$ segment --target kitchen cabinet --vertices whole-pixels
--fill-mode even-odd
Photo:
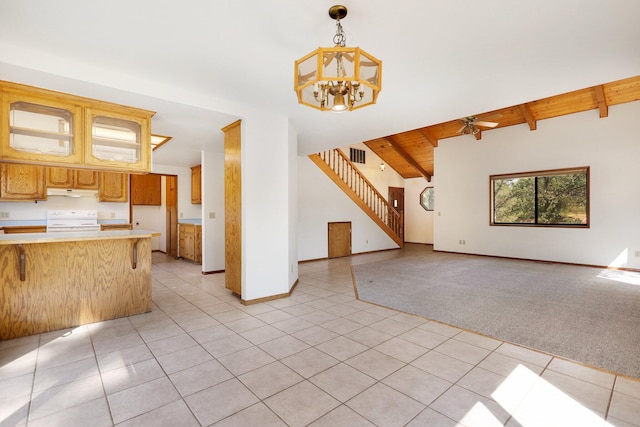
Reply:
[[[46,167],[46,188],[63,188],[86,189],[90,189],[94,190],[99,189],[99,175],[97,171],[81,169],[76,169],[56,167]]]
[[[99,182],[100,184],[98,194],[98,202],[128,202],[129,198],[129,175],[124,173],[114,172],[99,172]]]
[[[80,232],[78,237],[70,236],[66,233],[55,233],[23,235],[0,235],[0,293],[2,300],[0,315],[0,341],[88,324],[148,312],[152,310],[152,257],[151,240],[157,233],[138,231],[114,232]]]
[[[149,172],[151,152],[150,145],[150,117],[138,116],[131,111],[121,111],[123,109],[87,108],[85,118],[86,124],[84,164],[98,167],[105,166],[133,171]]]
[[[100,227],[101,231],[123,230],[132,230],[132,225],[127,223],[128,224],[100,224]]]
[[[131,176],[131,195],[132,205],[143,205],[162,206],[161,180],[162,176],[158,174],[139,175],[135,174]]]
[[[198,263],[202,263],[201,225],[185,223],[178,223],[179,231],[179,253],[178,255],[184,259],[187,259]]]
[[[16,87],[7,88],[0,82],[3,91],[1,135],[1,151],[3,160],[27,162],[32,161],[61,164],[79,164],[82,160],[82,107],[71,99],[65,99],[61,97],[49,96]]]
[[[3,226],[3,230],[5,234],[11,234],[32,233],[37,233],[46,232],[46,225],[26,225],[24,226]]]
[[[0,158],[5,161],[60,166],[71,166],[101,170],[112,170],[150,172],[151,162],[151,118],[154,112],[13,83],[0,81],[0,89],[2,97],[0,132]]]
[[[46,200],[45,177],[45,168],[42,166],[23,164],[2,163],[0,166],[0,201],[23,201]]]
[[[201,165],[191,167],[191,204],[201,204]]]

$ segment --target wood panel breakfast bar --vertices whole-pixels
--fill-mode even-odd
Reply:
[[[0,341],[151,311],[151,238],[160,234],[144,230],[116,230],[112,231],[100,231],[12,234],[0,234]]]

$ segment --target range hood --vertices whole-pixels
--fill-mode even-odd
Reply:
[[[63,196],[77,198],[84,197],[88,197],[97,198],[98,190],[76,189],[51,188],[50,188],[47,188],[47,196]]]

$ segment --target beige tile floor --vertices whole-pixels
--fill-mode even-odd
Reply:
[[[0,343],[0,426],[9,426],[288,426],[640,426],[640,381],[592,369],[561,359],[354,299],[350,265],[397,257],[421,247],[409,244],[404,251],[392,251],[305,263],[299,265],[299,283],[291,297],[245,307],[224,288],[224,274],[201,275],[200,266],[154,253],[153,278],[154,310],[150,313]]]

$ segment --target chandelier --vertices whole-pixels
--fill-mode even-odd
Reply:
[[[346,38],[340,21],[347,15],[347,7],[339,5],[329,8],[329,16],[336,21],[336,33],[333,39],[335,46],[330,48],[320,47],[295,62],[295,75],[294,87],[297,94],[299,103],[324,111],[330,110],[336,112],[349,111],[367,106],[376,103],[377,97],[381,89],[381,61],[367,53],[358,47],[346,47]]]

